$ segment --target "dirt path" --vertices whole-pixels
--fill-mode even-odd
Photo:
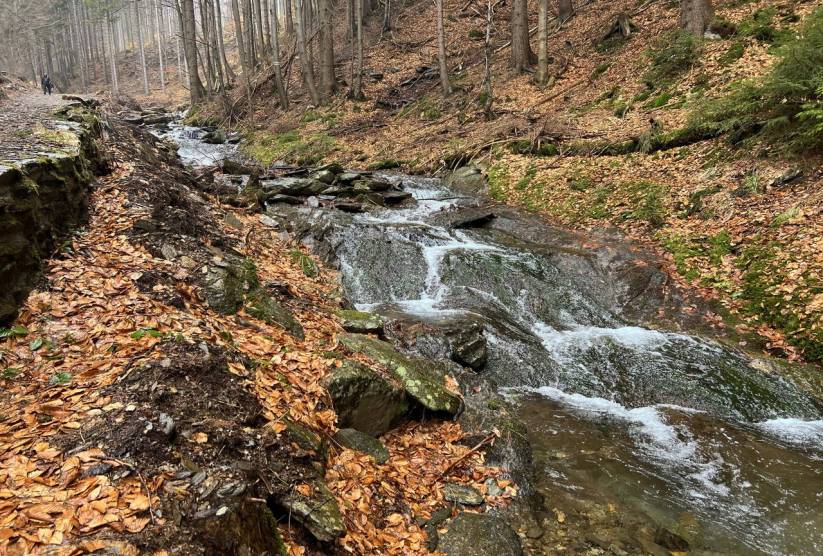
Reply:
[[[0,161],[18,161],[35,156],[41,152],[51,152],[61,146],[59,125],[50,118],[51,112],[56,108],[67,103],[58,95],[45,95],[35,92],[29,92],[15,95],[0,103],[0,157]]]

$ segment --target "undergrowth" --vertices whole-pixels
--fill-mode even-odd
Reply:
[[[767,75],[762,79],[737,82],[725,96],[702,103],[690,116],[689,127],[715,130],[720,133],[728,133],[731,140],[737,143],[753,139],[766,139],[779,149],[796,153],[823,149],[823,8],[817,8],[806,20],[797,38],[788,42],[778,50],[778,60]]]

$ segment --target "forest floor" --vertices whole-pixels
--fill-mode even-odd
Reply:
[[[52,152],[63,144],[60,131],[56,129],[56,122],[48,116],[55,108],[65,103],[58,94],[46,95],[36,92],[17,93],[7,100],[0,100],[2,107],[0,111],[0,128],[4,137],[0,143],[0,161],[11,161],[34,157],[40,152]]]
[[[282,438],[286,422],[299,424],[326,442],[336,431],[336,416],[321,385],[323,378],[342,363],[336,335],[342,330],[336,312],[340,301],[334,273],[316,262],[319,274],[307,276],[295,245],[242,210],[225,207],[214,201],[149,135],[109,119],[106,146],[112,170],[93,184],[87,225],[77,231],[48,264],[39,283],[0,342],[2,380],[0,427],[0,553],[78,554],[106,549],[125,555],[156,551],[229,550],[222,535],[231,526],[219,520],[229,499],[223,491],[256,456],[232,449],[233,434],[249,446],[272,434],[296,480],[289,487],[300,493],[314,488],[299,481],[299,469],[309,469],[305,452]],[[442,504],[444,481],[467,483],[486,493],[488,479],[499,477],[501,470],[484,466],[482,455],[471,451],[458,424],[431,418],[424,423],[412,421],[382,437],[390,455],[385,464],[331,442],[328,449],[325,479],[339,505],[348,531],[332,548],[342,553],[428,554],[421,524]],[[237,253],[253,263],[261,283],[285,286],[284,302],[306,332],[303,340],[242,310],[234,315],[221,315],[207,307],[200,277],[204,269],[224,266],[229,253]],[[49,126],[49,109],[59,101],[25,94],[0,103],[0,134]],[[286,521],[279,525],[289,554],[325,553]],[[159,404],[169,402],[164,410],[174,420],[177,440],[173,443],[152,427]],[[227,415],[222,400],[237,409],[259,407],[264,420],[255,433],[232,412]],[[515,493],[515,487],[501,478],[499,495],[484,497],[487,505],[502,505]],[[220,373],[217,383],[209,382],[210,373]],[[170,391],[149,396],[159,386]],[[146,231],[146,222],[154,222],[154,231]],[[258,479],[247,488],[261,489]]]
[[[560,27],[553,24],[549,40],[555,83],[545,88],[534,84],[532,75],[514,75],[507,66],[508,49],[494,53],[494,119],[486,120],[480,104],[483,63],[484,4],[459,0],[445,0],[447,48],[456,93],[443,99],[437,79],[434,5],[413,3],[398,10],[393,32],[383,34],[374,19],[366,52],[365,102],[352,102],[339,95],[327,106],[314,108],[300,92],[299,71],[289,66],[293,108],[285,114],[275,106],[271,80],[264,75],[253,85],[257,100],[250,107],[239,91],[232,120],[200,106],[192,119],[243,130],[248,137],[247,154],[263,163],[336,161],[352,167],[392,168],[421,173],[444,173],[457,164],[479,163],[488,177],[491,196],[541,214],[554,223],[577,229],[615,228],[657,250],[675,280],[719,302],[718,311],[704,316],[716,328],[732,328],[750,340],[741,340],[741,348],[767,351],[794,360],[822,361],[823,355],[823,173],[821,156],[793,157],[768,144],[740,150],[717,138],[650,153],[604,155],[602,146],[638,138],[651,131],[668,132],[681,128],[703,99],[722,95],[740,79],[764,76],[776,59],[776,37],[794,32],[815,3],[724,0],[715,3],[718,17],[748,31],[729,37],[702,41],[672,78],[651,78],[655,53],[671,46],[678,17],[676,3],[623,1],[580,3],[574,16]],[[636,28],[624,42],[602,44],[601,38],[621,12],[629,15]],[[506,39],[509,6],[502,4],[496,16],[495,45]],[[341,76],[348,76],[349,51],[340,37]]]

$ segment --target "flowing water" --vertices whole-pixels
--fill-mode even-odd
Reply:
[[[518,406],[535,451],[539,488],[554,499],[565,495],[619,504],[690,540],[691,545],[729,554],[810,554],[823,552],[823,422],[819,403],[791,383],[757,369],[747,357],[700,337],[639,327],[623,318],[615,308],[621,287],[597,270],[590,254],[571,248],[560,233],[533,242],[535,233],[515,234],[516,223],[502,222],[483,229],[452,229],[443,224],[450,208],[474,205],[473,199],[458,198],[437,179],[392,176],[418,200],[412,208],[382,209],[355,217],[324,209],[302,209],[297,212],[310,224],[316,248],[321,241],[330,246],[341,269],[345,296],[360,310],[411,317],[432,323],[481,322],[488,342],[489,360],[484,371]]]
[[[376,210],[356,216],[325,208],[289,208],[289,219],[316,250],[339,266],[345,295],[358,309],[435,323],[481,323],[488,343],[488,363],[483,371],[518,407],[534,449],[538,489],[546,495],[548,505],[584,514],[594,506],[637,515],[688,540],[693,548],[715,554],[823,554],[823,409],[814,397],[741,354],[701,337],[642,327],[624,316],[647,295],[614,262],[614,250],[592,249],[559,230],[521,220],[509,213],[481,229],[452,229],[447,216],[455,209],[475,206],[478,201],[453,193],[439,179],[404,176],[385,176],[413,194],[417,202],[408,208]],[[218,154],[179,126],[171,134],[184,137],[181,155],[205,163]]]

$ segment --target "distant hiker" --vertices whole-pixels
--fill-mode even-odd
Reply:
[[[53,84],[49,76],[47,74],[46,79],[46,87],[48,92],[48,96],[52,94],[53,87]]]
[[[46,95],[48,90],[47,83],[48,78],[47,74],[43,74],[41,78],[41,87],[43,91],[43,94]]]

